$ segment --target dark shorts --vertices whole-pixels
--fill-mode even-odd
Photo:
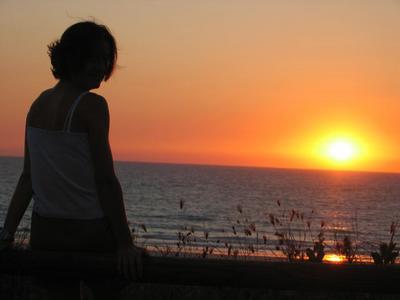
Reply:
[[[109,223],[106,218],[88,220],[74,219],[66,219],[45,217],[41,216],[35,212],[32,212],[30,241],[29,243],[32,250],[45,251],[79,252],[100,253],[115,253],[116,249],[116,242]],[[90,287],[94,293],[106,294],[109,292],[114,293],[120,291],[131,283],[123,278],[106,278],[108,279],[83,280],[84,284]],[[53,290],[68,286],[72,288],[79,288],[81,280],[80,278],[62,279],[43,277],[33,278],[36,285],[47,290]]]
[[[39,216],[36,212],[32,212],[30,242],[30,246],[32,250],[51,251],[76,252],[116,252],[116,243],[109,223],[106,218],[86,220],[76,219],[65,219]]]

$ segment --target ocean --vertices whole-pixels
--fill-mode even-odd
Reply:
[[[400,198],[400,174],[357,172],[236,167],[124,162],[115,162],[115,168],[122,187],[129,225],[138,244],[149,247],[179,247],[183,249],[201,247],[214,248],[222,253],[230,247],[253,253],[253,249],[276,255],[279,244],[279,233],[284,233],[295,241],[302,241],[309,246],[317,239],[318,233],[322,230],[328,251],[334,251],[335,240],[340,241],[346,236],[350,237],[359,252],[366,254],[375,249],[380,242],[390,241],[390,224],[399,220]],[[0,227],[4,222],[7,209],[22,168],[22,158],[0,157]],[[29,232],[32,202],[20,223],[19,230]],[[270,222],[278,218],[274,225]]]

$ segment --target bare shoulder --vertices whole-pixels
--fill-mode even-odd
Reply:
[[[49,94],[52,89],[47,89],[42,92],[35,98],[30,106],[28,113],[28,115],[32,115],[36,111],[43,105],[44,105],[44,101],[47,99]]]
[[[31,107],[34,107],[40,105],[42,101],[43,102],[46,98],[47,100],[47,97],[50,93],[52,89],[49,89],[42,91],[34,100],[32,103]]]
[[[84,97],[84,101],[81,101],[83,105],[82,106],[88,109],[97,111],[108,110],[108,105],[106,99],[102,96],[95,93],[89,92]]]
[[[108,122],[109,117],[109,113],[108,106],[106,99],[102,96],[95,93],[90,92],[85,95],[82,100],[80,106],[80,112],[82,115],[83,119],[85,119],[91,123],[96,123],[101,120]]]

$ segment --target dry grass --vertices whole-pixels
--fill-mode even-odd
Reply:
[[[327,221],[314,221],[314,211],[307,213],[298,210],[285,208],[280,201],[276,201],[277,210],[268,214],[268,222],[274,232],[273,236],[264,231],[260,231],[256,222],[250,218],[245,209],[239,203],[235,208],[237,215],[230,228],[221,230],[226,234],[226,238],[210,239],[210,232],[205,228],[196,231],[193,226],[184,225],[177,233],[177,241],[175,245],[142,245],[151,253],[155,255],[205,258],[244,259],[278,260],[323,262],[325,255],[329,254],[344,258],[344,262],[351,263],[373,263],[371,250],[361,247],[362,243],[359,240],[358,222],[356,215],[352,220],[352,228],[349,234],[336,229],[333,231],[331,239],[327,239]],[[372,252],[384,256],[391,252],[392,263],[395,262],[398,252],[395,241],[395,226],[391,225],[391,238],[386,248],[381,245],[380,252]],[[185,201],[181,199],[179,203],[179,210],[183,216],[185,210]],[[140,227],[146,232],[146,228],[143,223]],[[268,244],[275,243],[275,247],[271,248]],[[136,240],[139,240],[139,232],[137,231]],[[333,223],[332,228],[337,228]]]

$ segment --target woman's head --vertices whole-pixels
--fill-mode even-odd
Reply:
[[[77,23],[69,27],[63,34],[60,39],[48,45],[48,53],[50,57],[52,66],[51,70],[56,79],[65,80],[73,82],[83,86],[88,89],[99,87],[101,82],[110,78],[116,63],[117,55],[116,43],[114,38],[107,27],[90,21],[86,21]]]

